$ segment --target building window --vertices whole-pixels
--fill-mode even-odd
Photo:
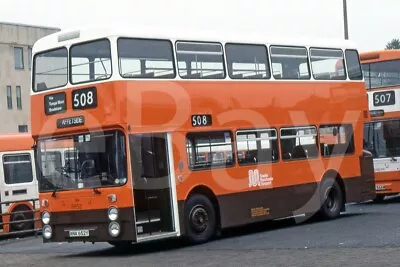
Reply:
[[[12,95],[11,86],[7,86],[6,88],[7,92],[7,105],[8,109],[12,109],[13,105],[12,107]]]
[[[21,88],[20,86],[16,86],[16,93],[17,107],[18,109],[22,109],[22,101],[21,92]]]
[[[23,69],[24,67],[23,49],[22,47],[14,47],[14,53],[15,69]]]
[[[28,126],[26,125],[19,125],[18,127],[18,131],[21,132],[28,132]]]
[[[28,65],[30,70],[31,68],[31,67],[32,63],[31,65],[32,59],[32,47],[28,47]]]
[[[33,181],[33,176],[31,158],[29,154],[20,154],[18,155],[6,155],[3,157],[4,179],[6,184],[11,184],[28,183]]]

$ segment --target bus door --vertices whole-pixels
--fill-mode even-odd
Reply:
[[[144,238],[151,236],[152,238],[177,233],[178,224],[176,192],[173,165],[171,134],[159,133],[152,134],[138,134],[130,136],[130,145],[133,181],[133,193],[134,197],[136,229],[138,241],[143,237]]]
[[[28,201],[38,197],[38,192],[36,174],[34,166],[34,158],[33,151],[20,151],[16,152],[0,152],[0,186],[1,202],[12,202],[19,201],[19,203],[1,204],[1,212],[6,213],[14,211],[27,211],[37,208],[32,205],[38,204],[36,202]],[[29,213],[19,213],[11,216],[10,220],[26,220],[33,215]],[[12,225],[14,230],[25,230],[28,226],[31,227],[30,223],[20,223]],[[20,201],[26,201],[30,203],[32,207],[29,207]],[[11,206],[13,210],[9,210]]]

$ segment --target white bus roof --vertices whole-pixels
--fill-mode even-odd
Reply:
[[[38,40],[33,47],[33,53],[51,49],[56,47],[67,46],[74,44],[106,37],[121,36],[125,37],[159,39],[199,41],[218,42],[224,43],[229,42],[280,45],[294,45],[310,47],[318,47],[352,49],[357,49],[356,43],[350,40],[338,39],[304,38],[289,38],[281,37],[275,38],[266,33],[243,32],[237,32],[213,31],[201,32],[197,30],[187,31],[159,28],[146,28],[134,29],[133,27],[129,29],[121,28],[90,28],[86,27],[76,29],[64,30],[48,35]],[[69,40],[59,41],[60,38]]]

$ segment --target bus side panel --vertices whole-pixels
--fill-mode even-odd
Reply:
[[[375,177],[373,163],[373,157],[368,155],[364,155],[359,158],[360,163],[361,175],[356,179],[344,179],[346,190],[346,197],[347,203],[356,202],[361,202],[374,199],[376,194],[375,189]]]
[[[242,192],[217,196],[220,208],[221,224],[222,228],[238,226],[249,223],[287,217],[297,215],[302,213],[316,211],[318,202],[314,201],[314,198],[308,194],[300,193],[301,192],[315,192],[317,189],[317,183],[309,183],[290,186],[285,186],[259,190]]]

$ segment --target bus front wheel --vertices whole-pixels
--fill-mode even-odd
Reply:
[[[15,208],[11,214],[11,221],[10,228],[11,232],[15,232],[27,230],[30,230],[34,228],[33,213],[34,212],[30,213],[31,209],[27,207],[22,205]]]
[[[212,237],[213,237],[216,231],[216,212],[214,206],[210,200],[210,199],[203,195],[196,194],[189,197],[189,198],[185,203],[184,211],[185,225],[185,230],[186,236],[189,242],[194,243],[202,243],[208,241]]]
[[[322,181],[320,193],[322,205],[320,211],[320,215],[325,219],[333,219],[337,218],[340,214],[342,207],[344,204],[344,200],[343,193],[338,183],[335,179],[326,179]]]

